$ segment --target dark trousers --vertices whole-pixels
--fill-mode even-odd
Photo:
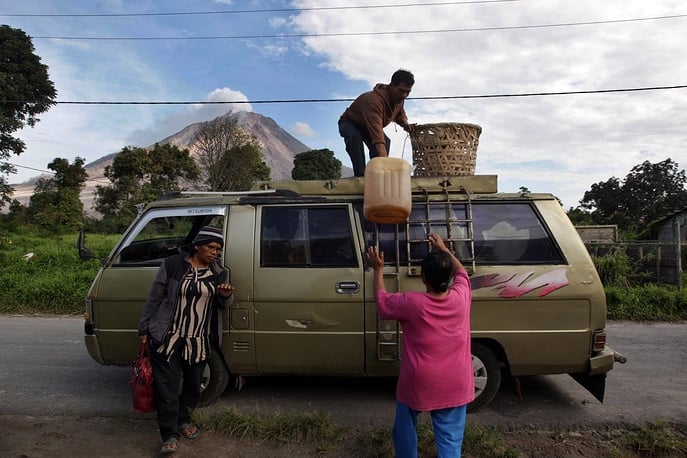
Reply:
[[[365,153],[363,144],[367,146],[369,153],[370,159],[378,157],[379,153],[376,148],[372,143],[370,135],[366,128],[348,120],[343,120],[338,123],[340,136],[344,138],[346,150],[351,160],[354,172],[354,176],[364,176],[365,166],[366,166]],[[390,149],[390,138],[384,135],[385,139],[387,154]]]
[[[202,373],[205,366],[205,362],[190,364],[182,360],[180,347],[175,349],[169,361],[162,355],[157,352],[158,344],[151,343],[151,361],[153,369],[157,415],[160,433],[163,441],[173,437],[180,438],[180,425],[191,421],[190,412],[195,408],[200,398]]]

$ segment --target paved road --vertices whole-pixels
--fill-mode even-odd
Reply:
[[[615,322],[608,326],[609,344],[628,358],[628,364],[615,366],[608,377],[605,403],[600,403],[566,375],[528,377],[521,379],[523,401],[514,394],[512,382],[505,379],[500,393],[490,406],[470,416],[470,420],[480,424],[497,424],[507,428],[569,426],[593,424],[637,423],[660,419],[687,422],[687,324],[644,324]],[[81,318],[57,318],[0,316],[0,414],[103,416],[132,416],[128,386],[129,369],[99,365],[89,357],[83,343]],[[212,408],[232,406],[242,411],[288,413],[296,411],[325,411],[342,423],[390,425],[394,407],[394,379],[313,378],[309,377],[253,377],[240,392],[229,390]]]

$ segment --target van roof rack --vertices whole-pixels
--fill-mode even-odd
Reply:
[[[256,196],[257,195],[279,195],[282,190],[272,189],[267,189],[265,190],[237,191],[175,191],[169,192],[161,196],[157,199],[158,201],[167,200],[184,197],[192,198],[195,197],[208,197],[212,196],[227,197],[238,197],[250,195]]]
[[[252,190],[272,190],[276,189],[293,191],[302,196],[311,195],[363,195],[364,177],[348,177],[335,180],[301,180],[259,181],[253,184]],[[411,177],[411,190],[415,192],[419,191],[432,193],[450,191],[468,192],[472,194],[490,194],[498,192],[497,175],[468,175],[466,176],[424,177]]]

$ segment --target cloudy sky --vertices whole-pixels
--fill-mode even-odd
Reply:
[[[57,89],[59,104],[41,116],[40,124],[17,133],[28,144],[24,155],[11,157],[20,172],[9,181],[17,183],[39,174],[52,159],[83,157],[88,163],[127,145],[148,146],[195,122],[208,120],[231,110],[251,110],[269,117],[311,148],[330,148],[345,165],[351,165],[337,131],[337,119],[352,99],[378,82],[387,82],[396,68],[410,69],[417,82],[406,107],[411,123],[457,122],[482,125],[476,173],[498,175],[500,191],[517,191],[522,185],[535,192],[550,192],[562,199],[565,209],[575,206],[592,184],[613,177],[624,178],[636,164],[672,159],[687,168],[687,88],[664,88],[687,85],[687,5],[676,0],[593,0],[429,1],[407,0],[224,0],[168,1],[78,0],[59,2],[3,0],[0,5],[0,21],[29,34]],[[386,132],[392,139],[391,155],[412,161],[411,147],[404,131],[391,125]],[[183,104],[83,104],[66,102],[187,102]],[[219,104],[188,104],[203,101],[238,102]]]

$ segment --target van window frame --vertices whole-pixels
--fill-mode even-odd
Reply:
[[[304,203],[285,205],[262,205],[259,210],[260,216],[260,257],[259,264],[261,268],[359,268],[360,264],[357,254],[354,236],[354,225],[349,205],[344,203],[318,204],[308,204]],[[332,221],[328,227],[347,229],[338,237],[326,237],[326,232],[315,233],[313,229],[314,220],[313,214],[320,211],[332,211],[340,211],[345,219],[345,226],[343,219],[339,221]],[[299,213],[298,222],[296,228],[290,227],[288,235],[281,235],[278,230],[274,230],[271,225],[273,216],[268,213],[276,210]],[[335,240],[341,241],[331,253],[333,262],[325,262],[326,256],[317,256],[315,247],[319,246],[328,249],[332,249],[329,245]],[[266,259],[279,246],[280,255],[273,260]],[[270,243],[272,248],[267,248]]]
[[[187,207],[161,208],[152,208],[144,213],[132,223],[126,235],[114,249],[109,257],[112,267],[159,266],[165,258],[177,254],[187,253],[190,249],[190,244],[198,230],[212,219],[218,217],[222,217],[222,231],[225,231],[227,223],[227,206],[205,206],[199,207],[189,206]],[[147,260],[129,261],[121,261],[121,255],[123,251],[134,243],[141,232],[155,219],[178,217],[196,218],[191,227],[191,231],[185,236],[183,243],[171,249],[162,256]]]
[[[464,236],[455,234],[456,230],[452,227],[449,245],[456,255],[466,266],[474,260],[476,266],[507,265],[565,265],[569,263],[538,208],[532,201],[476,200],[469,202],[465,200],[455,201],[433,200],[428,202],[413,202],[411,213],[425,210],[427,204],[438,209],[447,205],[463,207],[460,212],[453,211],[453,216],[463,213],[467,216],[467,206],[472,205],[473,222],[471,230],[475,232],[475,208],[485,208],[489,206],[505,205],[510,207],[521,206],[528,208],[534,219],[529,222],[536,222],[545,240],[549,243],[547,256],[533,260],[506,260],[500,259],[488,260],[481,256],[478,249],[478,239],[472,233],[473,246],[466,242]],[[377,245],[378,241],[380,249],[385,252],[385,265],[392,266],[397,264],[412,267],[419,267],[426,252],[413,253],[413,247],[421,247],[425,240],[429,248],[427,239],[414,239],[408,244],[408,232],[411,227],[423,225],[415,221],[408,221],[396,225],[390,224],[376,224],[364,219],[362,203],[353,206],[360,216],[362,222],[366,246]],[[429,228],[444,228],[441,234],[446,240],[449,225],[462,226],[461,218],[444,219],[432,219],[430,210],[429,221]],[[484,240],[480,237],[480,250],[484,244]]]

